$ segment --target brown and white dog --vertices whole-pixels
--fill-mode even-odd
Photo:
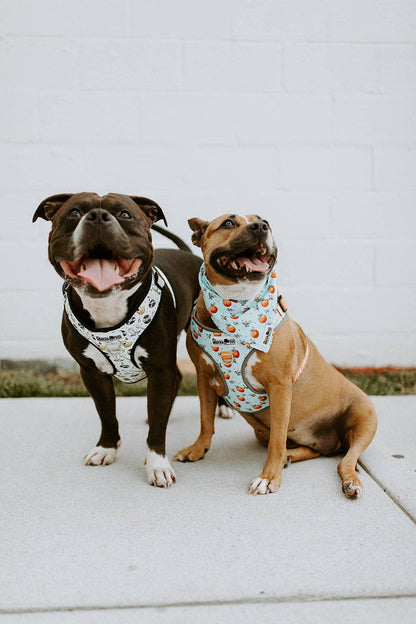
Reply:
[[[65,280],[65,307],[62,322],[62,335],[66,348],[79,365],[84,385],[93,399],[101,421],[101,435],[96,445],[85,457],[86,465],[106,465],[114,462],[120,441],[112,376],[131,382],[148,377],[147,404],[149,428],[145,466],[149,484],[167,488],[177,480],[165,452],[165,437],[168,420],[181,378],[176,362],[177,337],[188,324],[193,304],[199,291],[198,272],[201,261],[178,237],[152,224],[165,217],[159,205],[151,199],[112,193],[102,197],[94,193],[52,195],[41,203],[34,214],[33,222],[39,217],[52,222],[48,248],[50,261],[59,275]],[[152,249],[151,226],[176,243],[180,249]]]
[[[269,451],[263,471],[250,483],[249,492],[253,494],[265,494],[275,492],[280,486],[283,466],[289,461],[295,462],[326,455],[346,453],[338,466],[343,491],[348,498],[358,498],[362,493],[362,485],[356,473],[357,459],[371,441],[376,431],[377,419],[373,404],[367,396],[325,360],[300,326],[281,311],[284,319],[273,336],[270,349],[266,352],[254,349],[244,362],[240,375],[265,400],[268,395],[269,407],[245,413],[243,404],[235,403],[231,406],[238,410],[253,428],[256,437]],[[205,274],[211,286],[227,306],[231,301],[252,300],[258,296],[272,272],[277,256],[277,248],[268,223],[256,215],[242,216],[227,214],[208,222],[194,217],[188,223],[193,231],[192,242],[202,249],[205,265]],[[193,317],[199,327],[193,335],[188,329],[187,345],[190,356],[196,367],[201,413],[201,428],[199,436],[193,444],[177,453],[175,459],[182,461],[195,461],[203,458],[210,447],[214,428],[214,419],[218,396],[227,398],[228,389],[226,379],[220,368],[198,344],[203,326],[211,331],[216,329],[214,308],[208,309],[201,290]],[[235,331],[231,321],[227,331]]]

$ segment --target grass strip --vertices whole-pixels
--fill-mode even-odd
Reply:
[[[67,371],[46,372],[28,368],[0,370],[0,398],[47,397],[77,397],[88,396],[78,373]],[[361,372],[350,369],[338,369],[349,379],[369,395],[407,395],[416,394],[416,370],[399,370],[377,369],[377,371]],[[115,387],[117,396],[146,396],[147,380],[134,384],[125,384],[115,380]],[[193,396],[197,395],[196,382],[196,376],[191,373],[185,373],[178,394],[184,396],[189,395]]]

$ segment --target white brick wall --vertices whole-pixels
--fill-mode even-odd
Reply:
[[[59,357],[65,354],[59,332],[61,309],[60,281],[48,264],[46,253],[48,223],[31,224],[31,217],[40,200],[52,193],[91,190],[101,193],[117,191],[154,197],[166,211],[171,229],[190,241],[186,220],[193,215],[209,218],[227,211],[260,213],[270,220],[279,244],[281,285],[292,313],[333,363],[354,365],[416,365],[415,303],[416,171],[416,3],[412,0],[113,0],[2,0],[0,7],[0,196],[1,200],[0,261],[3,270],[0,285],[0,358]]]

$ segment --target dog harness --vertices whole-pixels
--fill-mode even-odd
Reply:
[[[135,352],[142,334],[150,325],[155,316],[159,306],[163,287],[167,285],[170,291],[175,305],[175,300],[171,286],[162,271],[155,267],[152,270],[152,278],[150,287],[144,299],[130,317],[120,325],[108,329],[96,330],[91,330],[85,327],[78,319],[72,309],[68,294],[68,287],[64,285],[64,308],[68,319],[76,331],[101,352],[111,365],[113,369],[113,376],[117,379],[126,383],[133,383],[144,379],[146,375],[139,360],[135,356]]]
[[[264,389],[256,390],[245,375],[247,362],[257,349],[267,353],[271,346],[274,335],[287,318],[287,306],[282,296],[278,292],[276,271],[272,272],[261,292],[254,300],[225,300],[215,291],[206,276],[204,265],[202,265],[199,278],[205,305],[218,329],[210,328],[198,322],[196,315],[196,304],[193,310],[190,329],[193,340],[214,363],[222,377],[225,389],[224,398],[229,405],[241,412],[251,413],[260,411],[269,407],[269,398]],[[303,361],[295,377],[294,384],[307,363],[308,348]]]

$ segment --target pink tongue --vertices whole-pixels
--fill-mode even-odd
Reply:
[[[253,259],[242,257],[238,257],[237,261],[241,269],[244,266],[256,272],[262,272],[268,270],[269,266],[267,262],[263,262],[258,258],[253,258]]]
[[[93,285],[98,291],[105,291],[114,285],[122,283],[125,280],[115,270],[118,266],[115,260],[97,259],[89,259],[84,262],[85,270],[81,271],[77,274]]]

